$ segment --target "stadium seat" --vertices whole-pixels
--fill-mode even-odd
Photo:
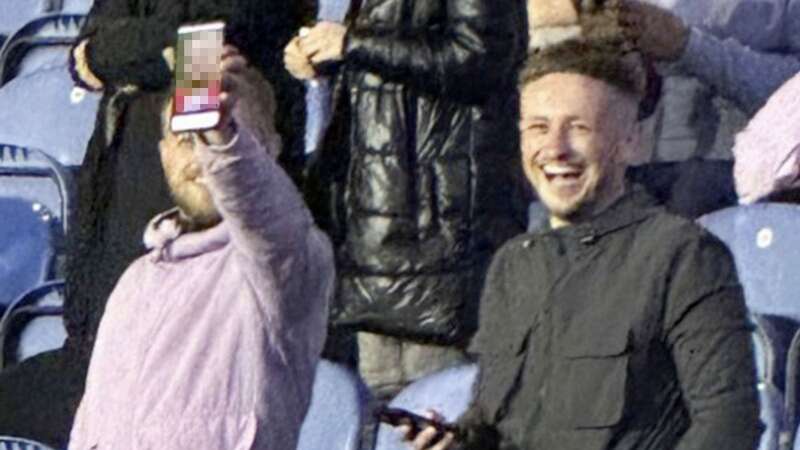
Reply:
[[[800,304],[797,300],[797,293],[800,288],[800,279],[797,275],[797,268],[800,261],[800,234],[797,230],[800,223],[800,206],[775,203],[761,203],[755,205],[732,207],[701,217],[698,222],[726,243],[733,254],[741,283],[744,289],[746,303],[762,333],[773,367],[768,369],[769,375],[765,382],[770,383],[785,394],[779,446],[783,448],[792,444],[798,420],[798,399],[800,382],[797,357],[792,355],[800,354],[800,338],[797,333],[800,322]]]
[[[81,14],[85,15],[89,13],[92,6],[93,6],[94,0],[61,0],[62,3],[60,11],[61,14]]]
[[[4,85],[18,74],[24,71],[30,72],[40,67],[51,67],[55,65],[65,65],[68,58],[70,48],[77,38],[86,19],[85,15],[67,14],[53,14],[35,19],[18,30],[7,39],[0,50],[0,86]]]
[[[25,24],[38,17],[48,13],[47,9],[51,8],[50,12],[54,12],[50,0],[4,0],[0,2],[0,34],[9,35],[13,33]]]
[[[10,305],[0,321],[0,354],[2,358],[1,368],[15,364],[43,352],[60,348],[67,336],[63,321],[64,281],[56,280],[44,283],[27,292]]]
[[[13,108],[0,108],[0,142],[11,142],[28,147],[44,149],[64,166],[81,166],[87,145],[93,130],[100,98],[98,94],[75,88],[66,65],[36,71],[33,73],[16,77],[0,90],[0,105],[19,105]]]
[[[758,450],[779,450],[780,442],[782,438],[782,425],[784,418],[783,397],[780,391],[774,386],[766,382],[762,382],[757,385],[760,407],[760,420],[765,427],[762,434]]]
[[[300,432],[297,450],[317,450],[323,448],[327,450],[359,450],[363,411],[369,400],[368,390],[360,379],[346,368],[322,359],[318,366],[313,391],[311,405]]]
[[[777,450],[783,429],[782,425],[784,418],[784,400],[783,389],[777,387],[773,381],[776,377],[773,373],[776,367],[774,351],[767,334],[762,327],[763,319],[759,317],[753,317],[756,326],[753,335],[753,340],[758,381],[758,390],[760,406],[760,418],[765,427],[758,450]]]
[[[456,366],[427,376],[411,384],[404,389],[389,403],[390,407],[401,408],[422,415],[426,414],[427,410],[432,409],[440,413],[447,422],[454,422],[467,410],[473,397],[473,386],[478,376],[478,366],[473,364]],[[385,424],[379,425],[375,450],[408,450],[408,445],[402,441],[402,435],[394,428]]]
[[[0,197],[0,268],[0,313],[25,291],[45,281],[52,273],[55,253],[53,222],[43,207],[37,209],[34,203],[16,198]]]
[[[40,443],[26,439],[7,436],[0,436],[0,450],[53,450],[52,448]]]
[[[43,151],[31,148],[4,144],[0,143],[0,198],[17,198],[30,202],[33,208],[49,220],[55,221],[62,237],[67,235],[70,220],[71,200],[75,196],[72,177],[63,165]]]
[[[797,294],[800,290],[800,279],[797,275],[797,266],[800,261],[800,234],[797,229],[800,222],[800,206],[785,204],[767,203],[729,208],[699,218],[699,223],[727,244],[734,256],[748,307],[755,314],[785,317],[800,323],[800,304],[797,300]]]

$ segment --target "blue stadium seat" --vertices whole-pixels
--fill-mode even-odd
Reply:
[[[746,303],[762,333],[771,362],[765,381],[784,393],[783,417],[779,434],[779,445],[782,449],[793,442],[798,420],[798,396],[800,392],[800,381],[797,358],[791,354],[800,354],[800,338],[797,332],[800,325],[800,303],[797,296],[800,289],[800,278],[797,274],[797,268],[800,261],[800,234],[797,229],[800,222],[800,206],[790,204],[763,203],[754,205],[729,208],[701,217],[698,222],[726,243],[733,253],[740,279],[744,289]]]
[[[765,427],[758,450],[777,450],[783,429],[782,425],[785,414],[783,389],[777,387],[773,381],[776,377],[773,373],[776,369],[775,352],[762,326],[765,322],[759,317],[753,317],[756,326],[753,335],[753,340],[758,381],[758,388],[760,407],[760,418]]]
[[[61,237],[67,235],[70,219],[71,201],[75,194],[73,181],[70,172],[56,160],[43,151],[31,148],[4,144],[0,143],[0,198],[16,198],[30,202],[34,210],[41,212],[43,216],[58,223]]]
[[[800,260],[800,233],[797,228],[800,223],[800,206],[786,204],[767,203],[729,208],[701,217],[698,222],[726,243],[732,251],[743,287],[748,307],[753,313],[784,317],[800,322],[800,304],[797,300],[797,292],[800,292],[800,278],[797,274],[797,265]]]
[[[36,209],[34,203],[16,198],[0,197],[0,269],[0,312],[4,311],[14,300],[31,288],[45,281],[52,275],[55,252],[53,221],[43,208]]]
[[[0,36],[4,35],[7,36],[13,34],[23,26],[41,17],[54,14],[88,14],[94,0],[4,0],[0,2]]]
[[[0,34],[8,35],[12,34],[21,27],[35,18],[48,13],[47,9],[50,5],[48,0],[4,0],[0,2]]]
[[[358,377],[344,367],[322,359],[318,366],[314,385],[311,405],[301,429],[297,450],[317,450],[323,448],[327,450],[358,450],[360,443],[361,429],[365,406],[369,401],[368,389]]]
[[[18,30],[7,39],[0,50],[0,87],[5,84],[24,69],[29,72],[38,67],[51,67],[55,65],[65,65],[68,58],[70,48],[74,43],[80,32],[86,20],[86,15],[66,14],[53,14],[35,19]]]
[[[57,349],[62,346],[67,335],[63,322],[64,281],[56,280],[44,283],[27,292],[10,305],[0,321],[0,353],[2,357],[1,368],[17,363],[43,352]]]
[[[0,108],[0,142],[13,142],[23,146],[44,149],[64,166],[81,166],[87,145],[93,131],[100,95],[74,87],[66,65],[36,71],[14,78],[0,90],[0,105],[18,105],[11,108]]]
[[[780,391],[774,386],[765,382],[758,383],[758,391],[760,407],[760,420],[764,424],[765,428],[762,435],[758,450],[779,450],[782,437],[782,425],[784,418],[784,398]]]
[[[404,409],[422,415],[426,414],[427,410],[432,409],[442,414],[446,422],[455,422],[468,408],[473,397],[473,387],[478,375],[478,365],[462,365],[440,371],[418,380],[405,388],[390,402],[388,406]],[[377,442],[374,450],[408,450],[408,445],[402,441],[402,435],[394,428],[385,424],[381,424],[378,429]]]
[[[43,444],[26,439],[7,436],[0,436],[0,450],[55,450],[50,447]]]
[[[93,6],[94,0],[60,0],[62,3],[60,11],[61,14],[81,14],[85,15],[89,13],[92,6]]]

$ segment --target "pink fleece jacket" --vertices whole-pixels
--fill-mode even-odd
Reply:
[[[783,190],[800,187],[800,73],[787,82],[770,97],[766,104],[753,118],[742,132],[737,137],[733,152],[735,158],[734,173],[737,192],[741,203],[746,204],[755,202],[773,193]]]
[[[197,148],[213,198],[224,219],[219,226],[200,232],[181,234],[171,213],[153,219],[145,236],[150,252],[132,264],[118,283],[109,300],[98,332],[84,394],[72,431],[69,450],[244,450],[248,449],[295,450],[300,428],[309,405],[315,370],[325,338],[328,302],[334,285],[333,256],[328,240],[315,226],[297,190],[288,177],[244,129],[236,142],[227,148]]]

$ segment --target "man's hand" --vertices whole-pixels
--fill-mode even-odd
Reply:
[[[310,61],[300,47],[300,37],[294,37],[284,49],[284,59],[283,59],[286,70],[295,78],[301,80],[306,80],[314,78],[316,75],[315,71]]]
[[[679,59],[685,50],[689,37],[689,29],[680,18],[668,11],[657,6],[641,2],[637,0],[624,0],[621,5],[620,22],[628,37],[632,39],[643,53],[653,59],[664,61],[673,61]]]
[[[343,59],[344,43],[347,28],[343,25],[333,22],[323,21],[318,23],[300,36],[299,41],[299,46],[302,52],[309,61],[314,65],[320,64],[326,62],[338,61]]]
[[[440,433],[435,427],[430,426],[417,433],[413,432],[415,431],[410,425],[404,425],[397,428],[404,436],[405,441],[409,443],[414,450],[448,450],[452,448],[455,442],[455,437],[453,433],[447,433],[440,439],[436,440]],[[427,416],[433,420],[443,422],[444,418],[435,411],[429,411]]]
[[[242,74],[243,70],[248,66],[248,62],[239,52],[237,48],[228,45],[224,48],[221,61],[222,87],[220,95],[220,121],[215,128],[201,133],[202,138],[210,145],[225,145],[233,139],[236,133],[236,125],[233,113],[237,104],[244,80]]]

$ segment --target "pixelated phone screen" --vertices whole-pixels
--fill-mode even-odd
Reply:
[[[219,68],[222,53],[224,36],[221,22],[214,28],[179,33],[178,42],[175,87],[175,114],[189,114],[215,110],[220,107],[221,75]]]

